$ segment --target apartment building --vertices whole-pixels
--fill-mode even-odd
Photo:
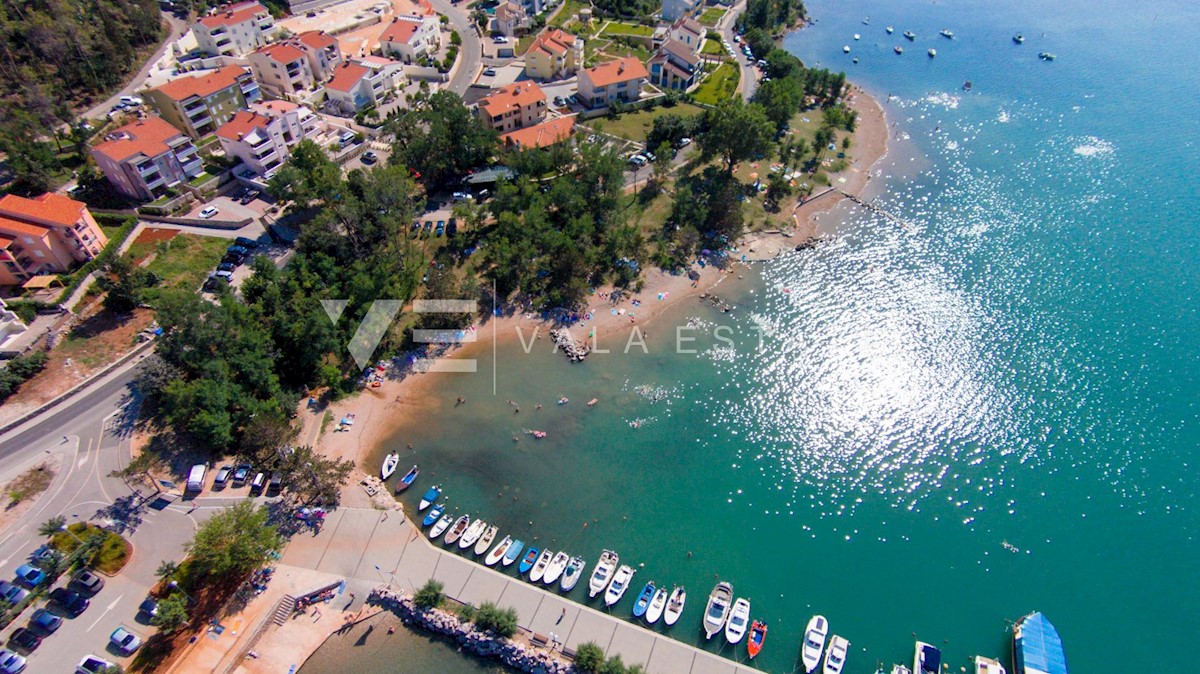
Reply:
[[[243,56],[269,43],[276,29],[273,19],[268,9],[257,1],[252,1],[227,5],[208,15],[200,18],[191,28],[200,51],[212,56],[224,55],[229,56]]]
[[[384,30],[379,39],[380,51],[384,57],[400,59],[407,63],[411,63],[423,54],[434,55],[440,47],[440,24],[436,16],[403,15],[394,18],[392,23]]]
[[[132,199],[150,201],[164,195],[171,187],[191,180],[203,172],[203,163],[191,138],[159,117],[149,117],[122,127],[107,135],[105,141],[93,147],[91,153],[100,169],[112,185],[122,194]]]
[[[305,53],[309,62],[309,67],[317,83],[324,83],[331,78],[336,67],[344,60],[344,56],[336,39],[323,31],[309,31],[299,34],[287,41]]]
[[[403,83],[404,76],[402,63],[381,57],[363,57],[343,63],[335,70],[333,78],[326,84],[324,90],[328,101],[346,114],[353,114],[359,110],[380,105],[390,93]]]
[[[11,194],[0,198],[0,285],[20,285],[38,273],[61,273],[69,271],[74,265],[92,259],[102,251],[108,240],[84,203],[52,192],[31,199]]]
[[[508,37],[514,37],[519,30],[531,27],[531,21],[525,9],[521,4],[509,0],[502,3],[496,7],[494,17],[494,26],[497,31]]]
[[[691,13],[695,8],[701,4],[700,0],[663,0],[661,16],[664,21],[675,21]]]
[[[248,69],[239,66],[231,65],[203,74],[179,78],[155,88],[142,92],[143,98],[162,118],[193,138],[199,138],[211,133],[231,118],[237,111],[246,109],[247,104],[261,99],[261,90]]]
[[[551,29],[539,35],[526,53],[525,73],[529,78],[539,80],[549,80],[571,76],[583,65],[584,47],[584,40],[559,29]]]
[[[259,49],[248,55],[247,60],[255,79],[267,93],[278,98],[290,98],[314,89],[317,85],[316,77],[312,70],[308,54],[292,44],[284,43],[277,43]]]
[[[307,108],[289,101],[271,101],[252,104],[249,110],[237,112],[232,119],[217,130],[216,135],[227,156],[239,160],[257,176],[269,179],[290,156],[291,149],[302,140],[313,137],[318,133],[319,121],[316,115]]]
[[[517,82],[496,90],[477,102],[477,113],[484,122],[492,128],[502,133],[535,125],[543,121],[547,117],[548,108],[546,96],[537,84],[530,82]]]
[[[593,108],[608,107],[613,101],[630,102],[639,100],[642,88],[650,76],[646,68],[636,57],[628,57],[608,62],[593,67],[579,70],[578,97],[587,106]]]
[[[701,60],[698,49],[692,49],[684,43],[673,38],[669,38],[648,62],[651,82],[663,88],[681,91],[688,91],[699,83],[699,76],[702,71]]]

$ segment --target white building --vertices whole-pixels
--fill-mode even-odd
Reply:
[[[279,43],[266,46],[249,54],[247,60],[255,78],[266,92],[278,98],[288,98],[299,95],[316,87],[317,81],[312,71],[307,54],[295,46],[285,43]]]
[[[440,23],[436,16],[421,17],[408,15],[397,16],[393,21],[382,33],[379,40],[381,54],[386,57],[400,59],[409,64],[423,54],[431,55],[436,53],[440,46]]]
[[[700,0],[663,0],[663,7],[661,16],[664,21],[675,21],[690,13],[700,4]]]
[[[258,2],[252,0],[219,8],[216,12],[201,18],[191,27],[200,51],[210,55],[242,56],[269,43],[275,29],[274,21],[268,9]]]
[[[237,113],[232,119],[217,130],[216,134],[227,157],[238,159],[257,176],[269,179],[290,156],[291,149],[302,140],[314,137],[318,132],[318,118],[312,111],[298,104],[286,101],[272,101],[254,104],[249,110]]]
[[[612,101],[633,102],[640,98],[642,88],[649,78],[649,73],[641,61],[634,57],[627,57],[622,59],[606,62],[592,68],[580,69],[578,80],[578,97],[588,108],[598,108],[607,107]]]
[[[359,110],[380,105],[390,93],[403,84],[403,65],[396,61],[380,57],[363,57],[343,63],[336,69],[333,77],[325,87],[326,98],[345,114],[353,114]]]

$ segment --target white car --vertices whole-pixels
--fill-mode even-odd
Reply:
[[[93,655],[86,655],[79,663],[75,671],[76,674],[95,674],[115,665],[111,662]]]
[[[120,102],[128,106],[138,107],[143,105],[143,101],[140,97],[132,96],[120,96]]]
[[[216,207],[210,206],[201,210],[198,215],[202,219],[210,219],[218,214],[220,212]]]
[[[110,635],[110,642],[113,647],[123,655],[130,655],[136,651],[142,644],[142,639],[121,625]]]
[[[499,44],[508,44],[508,37],[501,35],[493,37],[494,43]]]
[[[27,662],[26,658],[16,653],[6,649],[0,649],[0,671],[4,674],[17,674],[23,671],[27,667]]]

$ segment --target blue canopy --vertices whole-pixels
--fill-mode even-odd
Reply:
[[[1061,638],[1052,624],[1038,611],[1025,617],[1019,621],[1015,645],[1015,657],[1018,674],[1067,674],[1065,655]]]

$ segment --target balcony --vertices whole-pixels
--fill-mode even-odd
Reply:
[[[212,119],[210,116],[206,115],[199,119],[195,119],[191,120],[194,128],[200,136],[204,135],[203,128],[211,125]]]
[[[182,169],[185,175],[189,177],[193,177],[200,174],[203,170],[203,163],[198,157],[192,161],[182,164]]]
[[[183,108],[189,119],[194,119],[199,116],[208,115],[208,107],[202,100],[196,105]]]

